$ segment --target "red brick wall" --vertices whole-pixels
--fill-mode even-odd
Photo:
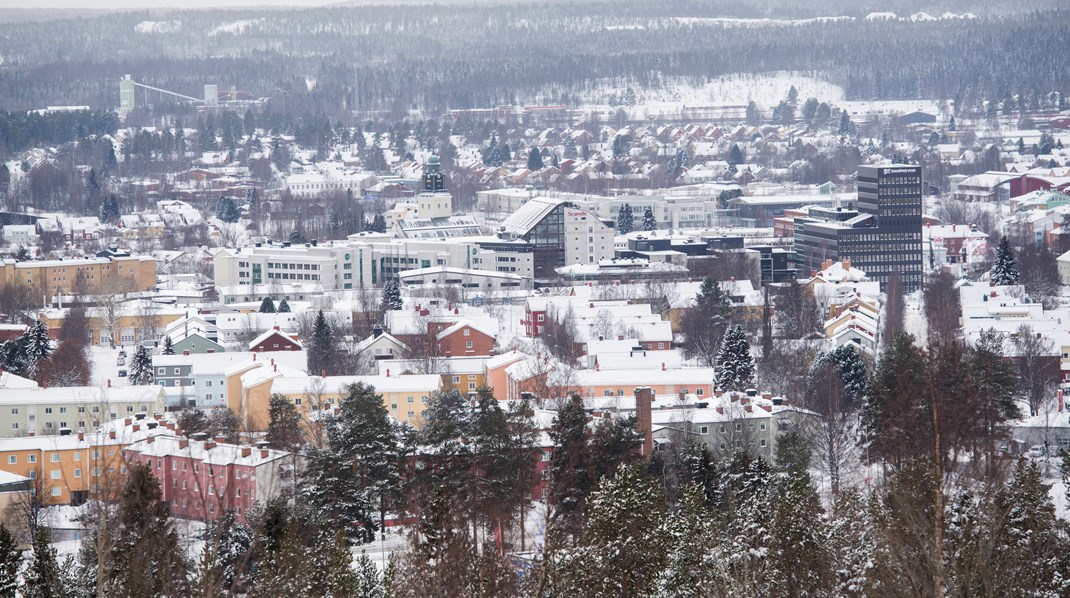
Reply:
[[[466,325],[440,340],[440,353],[446,356],[489,356],[495,343],[494,338]],[[467,347],[468,342],[472,342],[472,348]],[[467,330],[468,336],[464,335]]]

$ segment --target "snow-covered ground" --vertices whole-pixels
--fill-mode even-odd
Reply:
[[[580,96],[580,111],[615,111],[622,108],[632,119],[646,119],[676,115],[686,108],[713,108],[742,107],[753,101],[763,110],[767,112],[786,97],[792,85],[797,89],[800,103],[811,97],[847,110],[850,114],[885,114],[906,113],[918,110],[934,113],[939,112],[939,102],[927,100],[848,101],[841,86],[806,73],[781,71],[772,73],[756,74],[738,73],[720,76],[699,83],[679,78],[668,78],[660,82],[657,88],[643,89],[636,82],[616,79],[602,81]],[[611,106],[606,102],[610,96],[623,94],[630,86],[635,93],[638,102],[633,106]]]

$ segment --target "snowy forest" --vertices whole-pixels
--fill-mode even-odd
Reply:
[[[774,2],[713,3],[681,1],[658,3],[614,2],[334,7],[296,11],[197,11],[112,13],[75,19],[0,23],[0,107],[29,110],[47,105],[116,106],[118,78],[128,73],[143,83],[198,96],[203,83],[212,83],[256,97],[273,96],[294,112],[325,112],[333,117],[348,108],[402,112],[411,109],[432,111],[519,103],[571,104],[573,94],[604,80],[630,80],[642,88],[657,88],[669,77],[701,81],[727,73],[808,72],[844,87],[848,99],[957,99],[962,106],[1011,96],[1069,92],[1059,49],[1067,46],[1070,14],[1052,2],[1025,3],[907,2],[871,7],[875,10],[897,10],[901,20],[866,20],[867,7],[840,1],[786,7]],[[785,26],[749,26],[720,22],[716,18],[812,18]],[[913,10],[974,12],[978,18],[908,19]]]

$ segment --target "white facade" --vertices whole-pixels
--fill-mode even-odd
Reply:
[[[381,285],[384,280],[402,271],[440,266],[469,269],[479,269],[512,273],[524,277],[532,277],[531,253],[484,250],[479,247],[480,238],[392,239],[385,236],[354,236],[347,241],[330,245],[285,247],[273,245],[219,251],[214,260],[215,280],[217,287],[228,287],[258,285],[321,285],[324,292]],[[603,236],[608,244],[607,252],[612,253],[612,228]]]
[[[580,264],[593,264],[605,259],[611,259],[614,255],[614,229],[604,223],[591,212],[584,209],[564,207],[565,241],[565,265]]]

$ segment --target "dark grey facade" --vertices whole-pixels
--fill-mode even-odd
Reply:
[[[827,258],[836,261],[847,259],[885,287],[893,272],[899,272],[905,289],[909,291],[919,288],[923,282],[922,213],[922,175],[920,166],[893,165],[889,166],[860,166],[858,170],[858,190],[857,211],[849,210],[830,211],[812,210],[810,218],[797,219],[795,226],[795,245],[800,268],[806,271],[816,271]]]

